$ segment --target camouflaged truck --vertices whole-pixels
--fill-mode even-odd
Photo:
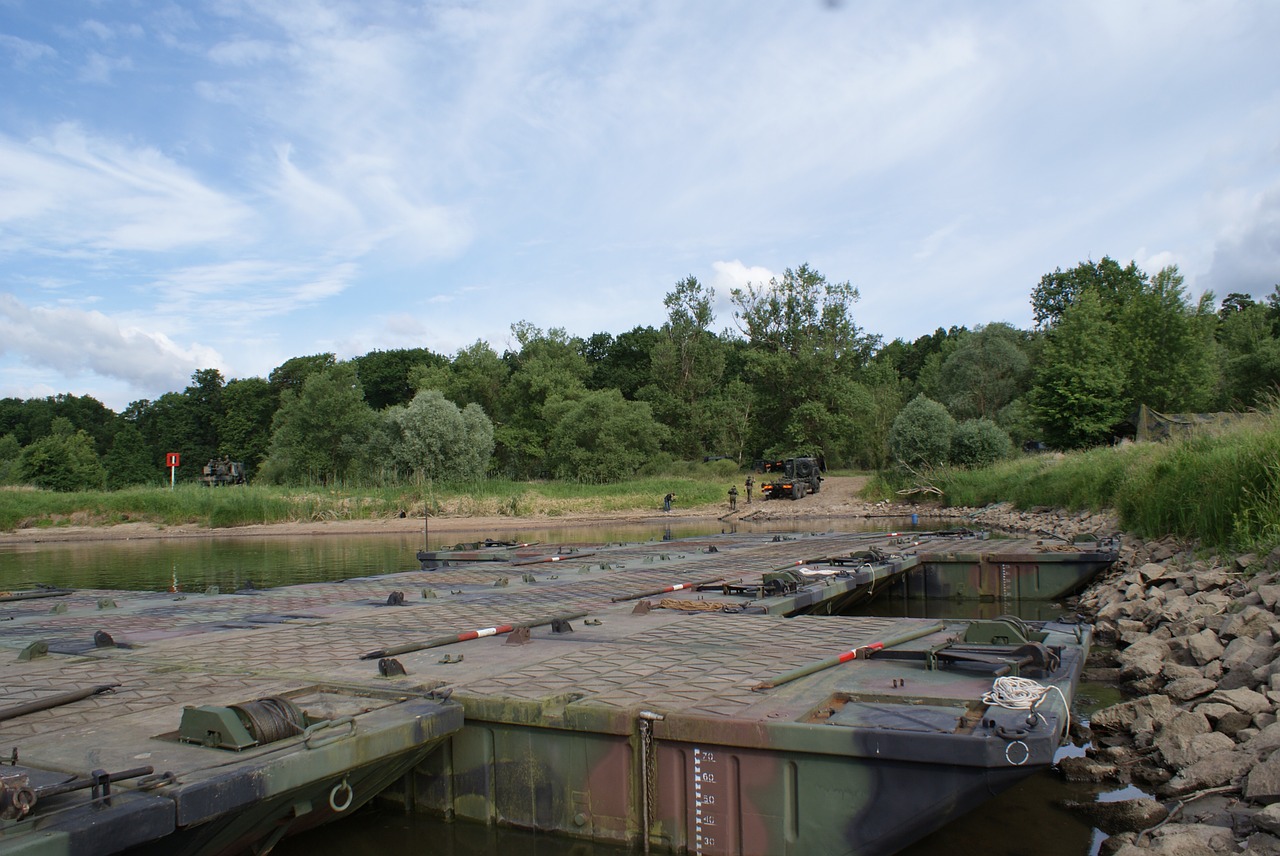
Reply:
[[[821,473],[822,467],[819,459],[811,457],[800,457],[768,462],[762,462],[760,470],[765,474],[760,486],[761,493],[764,499],[785,498],[798,499],[810,493],[816,493],[820,490],[822,478]]]

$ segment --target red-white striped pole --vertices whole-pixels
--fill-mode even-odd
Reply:
[[[562,620],[567,621],[580,618],[588,614],[586,611],[576,613],[554,616],[518,624],[505,624],[438,637],[422,642],[408,643],[362,654],[359,659],[377,659],[482,638],[510,633],[517,627],[538,627]]]
[[[836,656],[812,663],[771,679],[762,682],[753,687],[754,690],[766,690],[811,674],[860,658],[865,659],[872,653],[941,631],[945,626],[941,623],[935,623],[906,632],[882,641],[859,646]]]
[[[641,593],[612,597],[611,602],[618,602],[647,597],[655,596],[672,592],[690,589],[723,581],[725,577],[720,577],[689,583],[682,583]]]

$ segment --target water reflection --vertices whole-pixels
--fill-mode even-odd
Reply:
[[[418,569],[414,554],[424,545],[424,533],[398,532],[360,535],[238,537],[231,536],[0,545],[0,578],[7,588],[23,588],[41,584],[75,588],[162,591],[177,587],[186,591],[202,591],[213,585],[226,592],[248,587],[266,588],[300,583],[332,581]],[[427,542],[435,550],[487,538],[554,545],[591,545],[669,540],[735,531],[769,533],[840,531],[883,531],[892,521],[826,520],[741,522],[733,526],[714,519],[641,525],[563,526],[513,532],[483,530],[430,534]]]

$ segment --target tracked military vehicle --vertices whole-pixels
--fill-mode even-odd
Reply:
[[[240,485],[246,483],[245,471],[243,463],[225,458],[221,459],[211,459],[202,469],[201,481],[208,486]]]
[[[760,487],[764,499],[785,498],[798,499],[810,493],[816,493],[820,490],[822,478],[820,460],[812,457],[800,457],[762,463],[763,478]]]

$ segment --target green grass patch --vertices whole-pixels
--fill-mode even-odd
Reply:
[[[942,489],[948,505],[975,506],[1008,501],[1023,509],[1044,506],[1076,510],[1115,509],[1125,529],[1148,538],[1172,534],[1199,539],[1210,546],[1254,550],[1280,547],[1280,415],[1253,414],[1233,425],[1161,443],[1130,444],[1067,454],[1025,455],[977,470],[943,469],[927,474],[928,481]]]
[[[69,526],[90,526],[142,521],[162,525],[188,524],[216,528],[287,522],[389,518],[401,515],[421,516],[425,508],[432,516],[561,516],[596,513],[651,512],[661,508],[664,494],[676,494],[676,510],[726,502],[729,485],[739,484],[744,476],[736,471],[728,473],[724,462],[711,462],[720,466],[692,464],[680,475],[644,477],[616,484],[596,485],[557,481],[519,481],[488,479],[459,483],[425,483],[421,485],[367,488],[355,486],[307,488],[251,485],[215,488],[193,485],[130,488],[125,490],[64,493],[25,488],[0,488],[0,529]]]

